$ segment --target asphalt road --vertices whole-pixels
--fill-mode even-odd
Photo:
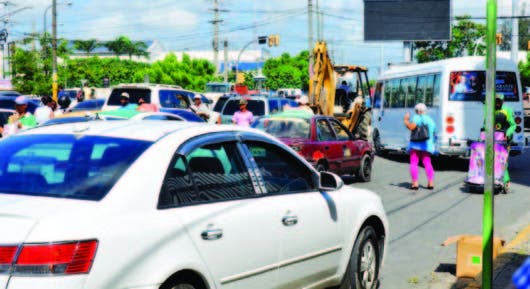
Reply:
[[[482,220],[483,194],[468,193],[464,183],[468,165],[468,160],[441,158],[434,160],[435,172],[435,189],[431,191],[426,189],[426,178],[422,168],[420,175],[420,188],[417,192],[409,190],[410,178],[408,167],[408,156],[393,155],[384,157],[376,157],[374,164],[372,181],[368,183],[358,183],[353,180],[352,186],[369,189],[376,192],[382,197],[390,224],[389,243],[381,276],[381,288],[388,289],[430,288],[439,276],[454,274],[456,258],[455,246],[442,247],[441,243],[451,236],[462,234],[482,235]],[[495,235],[508,240],[513,239],[518,231],[530,223],[530,149],[526,149],[526,153],[509,159],[509,165],[512,182],[511,191],[507,194],[496,194],[495,199]]]

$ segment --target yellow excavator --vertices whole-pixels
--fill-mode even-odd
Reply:
[[[370,140],[371,112],[370,108],[366,106],[364,100],[370,96],[370,86],[366,67],[353,65],[338,65],[334,66],[328,54],[326,42],[320,41],[316,43],[313,53],[313,67],[310,75],[309,92],[309,102],[312,109],[318,114],[333,116],[337,117],[348,129],[356,138]],[[340,88],[336,88],[339,81],[349,83],[354,87],[347,90]]]

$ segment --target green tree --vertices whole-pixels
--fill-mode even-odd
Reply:
[[[151,82],[156,83],[178,85],[190,90],[199,91],[203,91],[206,83],[215,79],[215,68],[213,64],[206,60],[196,59],[192,59],[186,54],[184,54],[182,60],[180,62],[174,54],[169,54],[162,60],[154,62],[151,66],[136,72],[134,78],[135,82],[140,82],[144,80],[144,76],[148,75]]]
[[[422,41],[414,42],[415,47],[418,51],[416,54],[416,58],[420,63],[438,60],[446,58],[463,56],[468,55],[472,55],[476,52],[477,55],[485,55],[485,42],[480,40],[484,38],[486,30],[485,25],[476,23],[471,20],[471,16],[465,16],[457,16],[455,20],[459,21],[452,27],[452,37],[451,41]]]
[[[287,53],[282,54],[280,57],[268,59],[264,64],[263,73],[267,78],[265,84],[266,87],[275,90],[279,88],[300,88],[307,90],[309,78],[308,71],[308,51],[303,51],[294,57],[292,57]]]
[[[89,56],[91,52],[99,46],[99,44],[97,40],[95,39],[91,39],[87,40],[75,40],[74,43],[74,47],[77,49],[82,51],[86,53],[86,56]]]
[[[128,52],[129,56],[129,59],[132,59],[132,55],[134,55],[138,57],[149,57],[149,53],[147,51],[148,48],[146,43],[142,41],[134,41],[136,42],[132,42],[132,44],[129,48]]]
[[[133,45],[131,40],[128,37],[124,36],[120,36],[115,39],[116,40],[107,41],[107,42],[103,44],[106,48],[117,56],[119,57],[121,55],[128,54],[131,49],[132,45]]]

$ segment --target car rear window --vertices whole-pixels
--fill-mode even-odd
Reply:
[[[308,139],[310,136],[310,124],[309,119],[298,119],[294,118],[290,119],[286,118],[261,118],[252,124],[252,127],[259,129],[279,138],[301,138]]]
[[[121,105],[120,101],[121,95],[124,92],[128,93],[130,98],[129,102],[134,104],[138,103],[139,98],[143,98],[147,103],[151,103],[151,90],[146,88],[114,88],[111,93],[108,100],[108,105]]]
[[[194,95],[192,92],[175,90],[160,90],[159,93],[160,103],[161,107],[168,108],[178,108],[185,109],[189,108],[191,104],[191,100]]]
[[[250,99],[249,101],[248,99],[247,109],[252,112],[254,116],[260,116],[265,115],[265,102],[262,100],[256,100]],[[227,103],[222,114],[225,115],[232,115],[237,111],[239,110],[239,104],[240,100],[238,99],[230,99]]]
[[[104,101],[103,99],[98,99],[96,100],[87,100],[80,102],[73,107],[72,110],[73,111],[88,110],[98,110],[102,108]]]
[[[0,194],[13,194],[91,200],[97,201],[104,197],[130,165],[150,146],[151,142],[118,138],[91,136],[59,135],[20,135],[10,137],[0,142]]]
[[[222,97],[218,99],[213,109],[213,111],[221,113],[222,110],[224,106],[228,99],[227,97]]]

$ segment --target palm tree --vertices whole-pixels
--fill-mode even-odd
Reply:
[[[129,52],[131,46],[132,48],[132,43],[130,39],[128,37],[124,36],[119,36],[114,40],[106,42],[104,45],[108,50],[112,52],[118,57],[121,55],[130,53]]]
[[[129,56],[129,59],[132,59],[133,54],[134,55],[138,57],[143,57],[141,56],[148,57],[149,55],[148,51],[147,53],[147,48],[148,48],[146,43],[142,41],[134,41],[136,42],[132,42],[130,46],[128,47],[127,52]]]
[[[75,40],[74,43],[74,47],[78,50],[84,51],[86,54],[86,56],[90,56],[88,55],[96,48],[100,45],[96,39],[90,39],[88,40]]]

